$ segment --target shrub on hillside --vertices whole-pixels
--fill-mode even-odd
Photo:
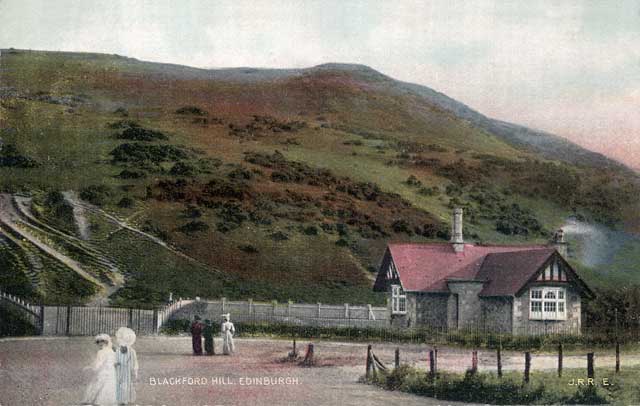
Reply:
[[[120,145],[110,152],[114,162],[123,162],[140,163],[145,161],[149,161],[154,163],[158,163],[166,161],[175,161],[188,158],[189,154],[182,148],[170,145],[149,145],[138,143],[125,143]]]
[[[125,129],[122,132],[117,138],[136,141],[144,141],[167,140],[168,136],[158,131],[147,129],[137,126],[132,127],[130,126]]]
[[[203,232],[208,230],[210,228],[207,224],[202,221],[196,220],[194,220],[190,222],[185,224],[179,228],[180,231],[187,234],[190,234],[198,232]]]
[[[108,186],[104,185],[92,185],[82,189],[79,194],[82,199],[99,206],[105,204],[111,195],[111,190]]]
[[[32,168],[39,166],[37,161],[25,155],[21,155],[18,151],[17,147],[13,144],[8,144],[4,145],[0,144],[0,167]]]
[[[205,116],[209,113],[195,106],[185,106],[180,108],[175,111],[175,114],[184,115],[188,115]]]

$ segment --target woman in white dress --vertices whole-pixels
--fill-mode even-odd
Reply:
[[[115,369],[116,357],[111,345],[111,340],[108,334],[100,334],[94,339],[99,348],[94,364],[84,368],[94,373],[86,390],[83,404],[87,405],[102,406],[116,406],[116,371]]]
[[[116,333],[117,342],[118,346],[116,350],[116,369],[117,387],[116,396],[118,405],[125,405],[134,404],[136,399],[135,383],[138,375],[138,364],[136,351],[132,347],[136,339],[136,334],[132,329],[125,327],[120,327]]]
[[[228,314],[223,315],[223,322],[221,328],[221,333],[223,341],[223,355],[231,355],[234,351],[234,346],[233,335],[235,332],[234,324],[229,321],[230,317],[230,313],[226,313]]]

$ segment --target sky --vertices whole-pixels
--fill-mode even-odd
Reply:
[[[238,0],[226,1],[204,0],[108,0],[0,0],[0,48],[9,48],[113,53],[150,61],[174,63],[205,68],[250,67],[301,68],[329,62],[361,63],[397,79],[425,85],[442,92],[489,116],[555,133],[596,151],[604,153],[640,170],[640,0],[583,1],[489,0],[377,1],[353,0]]]

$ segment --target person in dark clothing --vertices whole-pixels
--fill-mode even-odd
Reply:
[[[214,341],[213,334],[214,330],[210,320],[206,319],[205,322],[205,326],[203,332],[204,340],[204,344],[206,355],[215,355]]]
[[[200,321],[200,316],[194,316],[194,320],[191,325],[190,330],[192,336],[192,340],[193,354],[196,355],[203,355],[202,346],[202,337],[203,325]]]

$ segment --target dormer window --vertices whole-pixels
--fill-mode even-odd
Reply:
[[[566,320],[566,292],[564,288],[548,287],[544,288],[534,288],[530,290],[530,313],[529,318],[533,320]]]
[[[400,285],[392,285],[392,314],[406,314],[406,294]]]

